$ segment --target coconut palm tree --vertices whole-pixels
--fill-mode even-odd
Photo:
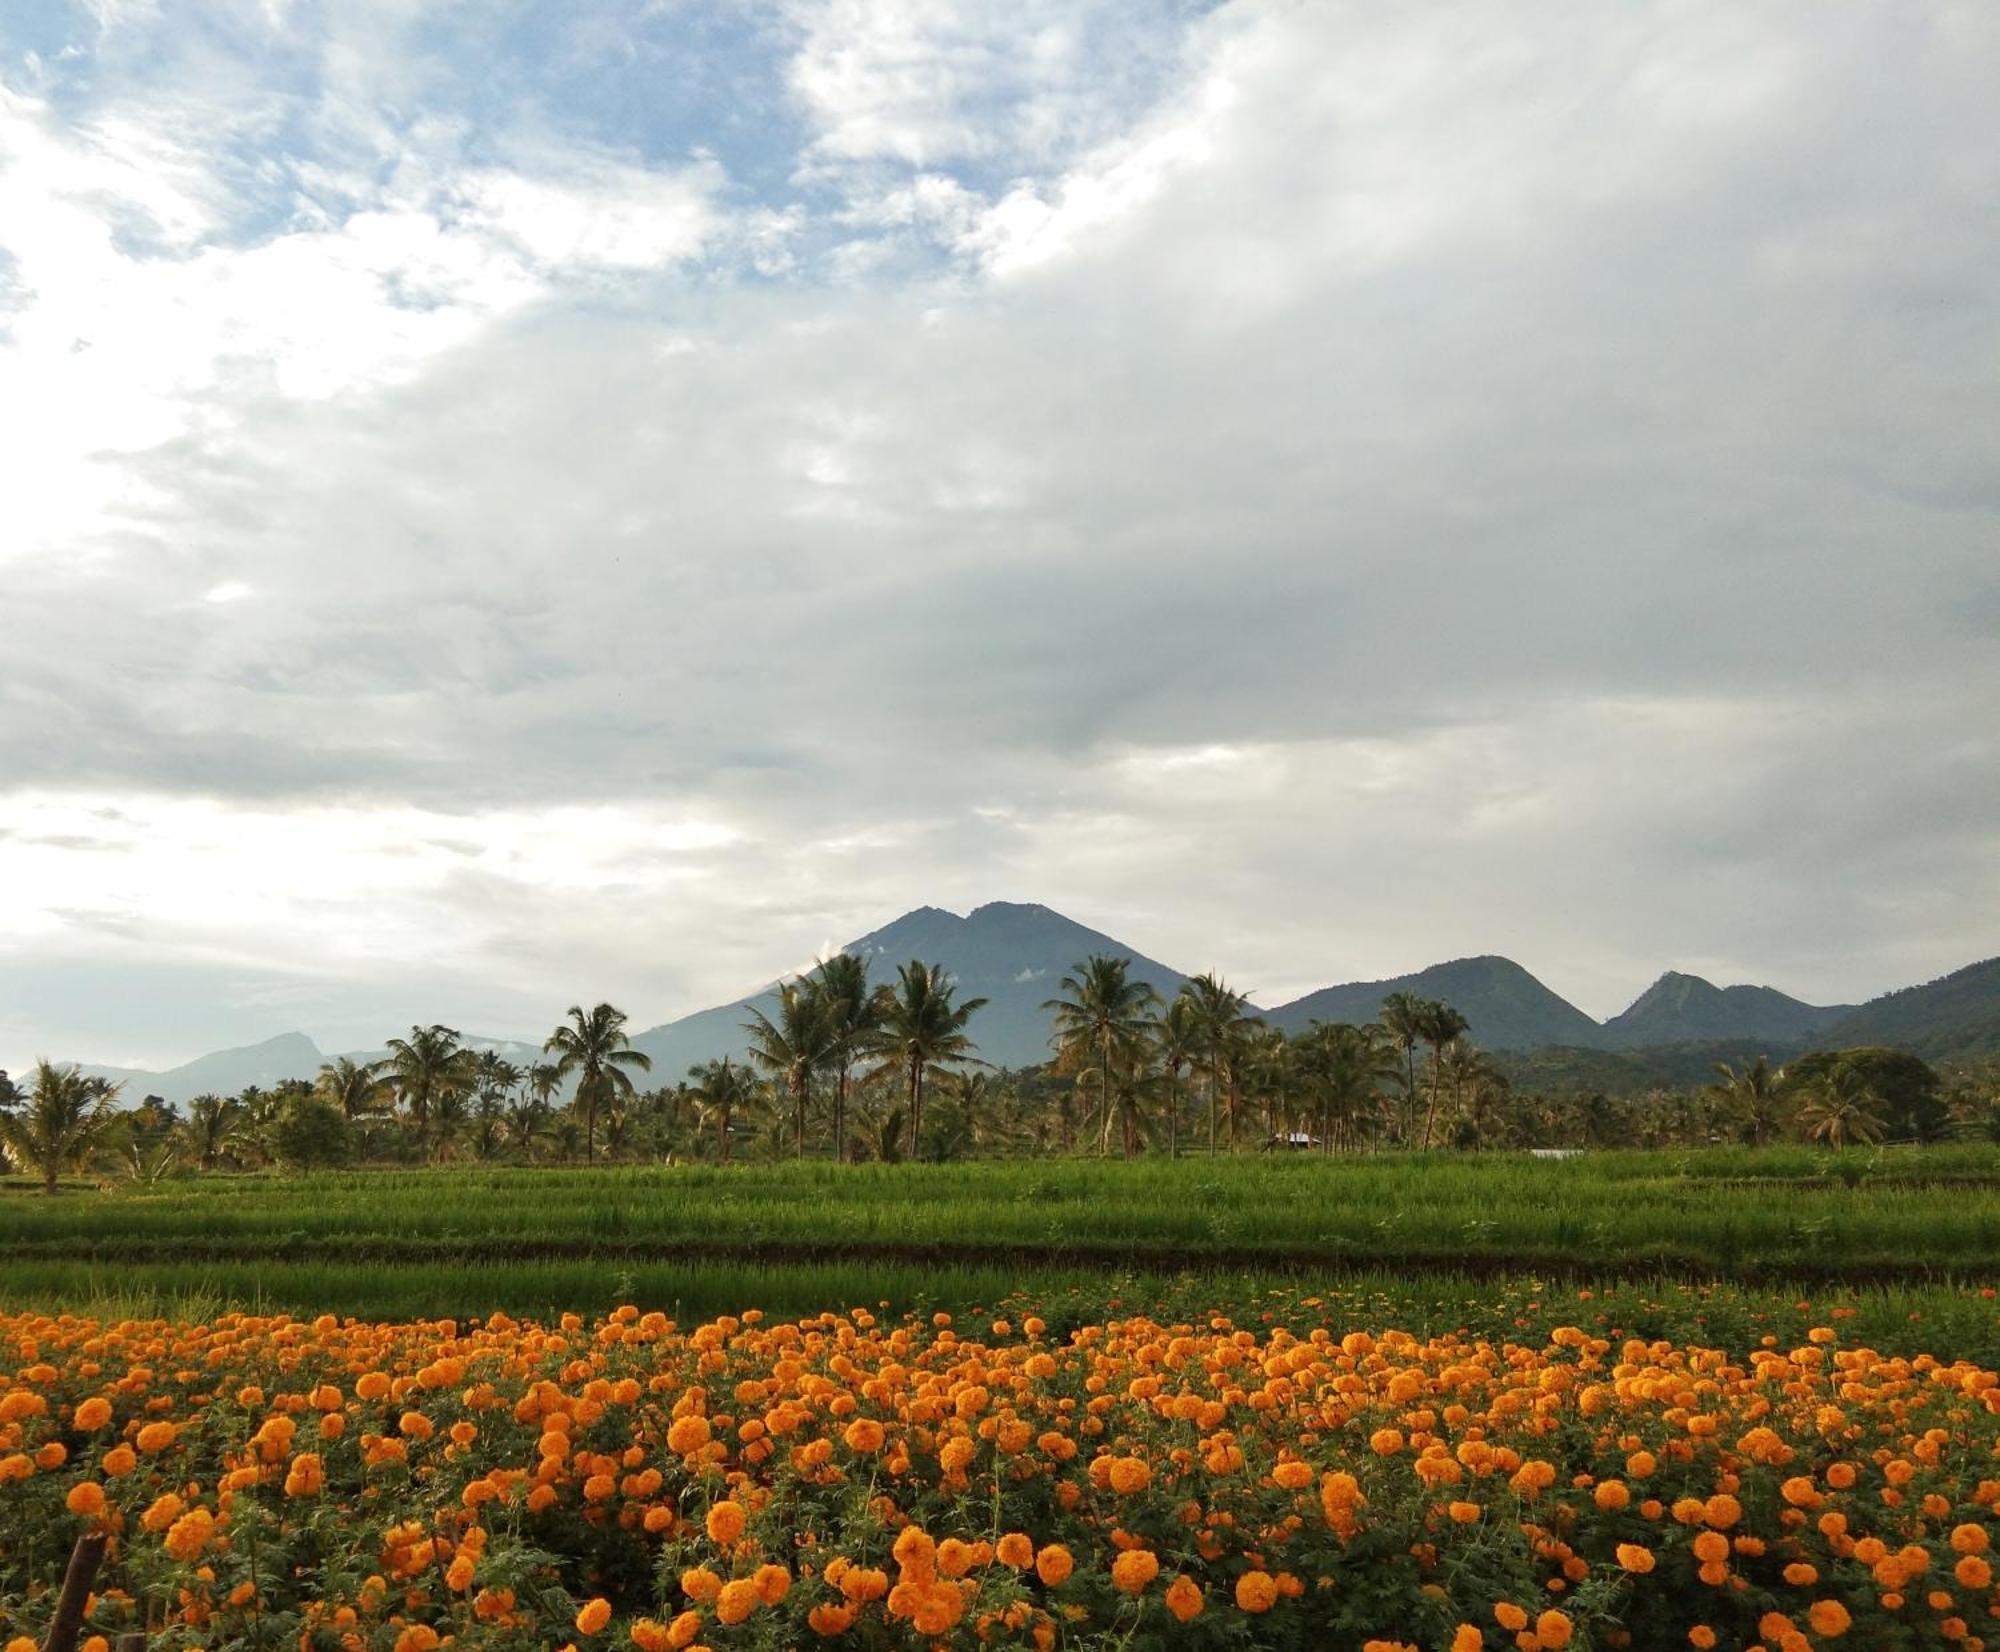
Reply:
[[[1153,1060],[1157,1062],[1165,1084],[1169,1156],[1178,1156],[1178,1129],[1182,1111],[1180,1077],[1183,1070],[1191,1069],[1199,1059],[1203,1046],[1202,1026],[1193,1001],[1183,992],[1166,1004],[1150,1025]]]
[[[105,1142],[117,1119],[111,1104],[120,1086],[84,1074],[74,1065],[54,1065],[45,1059],[37,1061],[25,1104],[0,1116],[0,1137],[20,1164],[43,1175],[45,1194],[56,1194],[60,1172],[85,1164]]]
[[[1102,1115],[1100,1152],[1107,1151],[1113,1120],[1111,1099],[1117,1077],[1116,1063],[1121,1049],[1134,1052],[1142,1050],[1159,997],[1152,985],[1130,977],[1132,960],[1093,954],[1073,967],[1059,982],[1060,995],[1044,1002],[1042,1008],[1054,1016],[1052,1040],[1067,1067],[1080,1070],[1085,1056],[1094,1057]],[[1130,1127],[1125,1134],[1125,1156],[1131,1157],[1136,1147]]]
[[[213,1171],[222,1163],[234,1142],[238,1125],[238,1110],[236,1102],[211,1093],[195,1096],[188,1104],[187,1116],[182,1128],[185,1133],[189,1155],[200,1170]]]
[[[758,1085],[749,1069],[725,1057],[690,1069],[691,1095],[704,1121],[713,1123],[717,1132],[717,1158],[719,1163],[729,1163],[731,1142],[730,1134],[733,1115],[754,1105]]]
[[[598,1109],[615,1101],[628,1101],[636,1092],[629,1070],[651,1071],[651,1057],[631,1047],[625,1031],[626,1014],[607,1003],[600,1003],[587,1013],[575,1004],[569,1010],[570,1023],[556,1027],[544,1045],[545,1052],[557,1055],[555,1067],[558,1080],[577,1075],[576,1105],[584,1111],[586,1125],[586,1160],[594,1160],[595,1126]]]
[[[750,1035],[749,1057],[752,1063],[782,1086],[793,1107],[796,1156],[804,1157],[813,1075],[829,1061],[834,1053],[834,1041],[828,1018],[828,1005],[814,980],[803,979],[778,986],[777,1020],[752,1007],[742,1030]]]
[[[1324,1151],[1354,1147],[1378,1121],[1383,1099],[1383,1086],[1395,1076],[1399,1066],[1394,1050],[1380,1028],[1314,1021],[1295,1043],[1300,1072],[1319,1118]]]
[[[1405,1102],[1401,1133],[1405,1145],[1414,1140],[1416,1133],[1418,1102],[1415,1052],[1426,1036],[1426,1016],[1430,1001],[1406,990],[1385,995],[1379,1017],[1380,1023],[1403,1058]]]
[[[1430,1100],[1425,1115],[1420,1147],[1426,1151],[1431,1147],[1434,1124],[1445,1074],[1445,1049],[1469,1029],[1468,1020],[1455,1008],[1439,1000],[1425,1003],[1421,1023],[1422,1035],[1431,1047],[1432,1078]]]
[[[836,1079],[831,1124],[835,1160],[845,1159],[847,1118],[854,1064],[863,1057],[883,1018],[888,988],[870,986],[867,960],[848,953],[838,953],[819,962],[811,977],[825,1019],[828,1044],[826,1060]]]
[[[438,1023],[427,1026],[412,1026],[409,1037],[389,1040],[386,1074],[412,1122],[414,1137],[420,1153],[430,1145],[436,1114],[449,1111],[452,1098],[463,1093],[471,1085],[474,1053],[462,1047],[457,1031]]]
[[[1808,1139],[1825,1142],[1838,1150],[1855,1143],[1873,1144],[1881,1140],[1886,1126],[1879,1113],[1880,1099],[1860,1072],[1849,1065],[1835,1065],[1816,1082],[1798,1117]]]
[[[1767,1057],[1761,1055],[1739,1071],[1726,1063],[1715,1064],[1716,1079],[1710,1088],[1713,1095],[1736,1115],[1744,1140],[1753,1147],[1767,1147],[1783,1133],[1790,1104],[1779,1088],[1779,1075],[1772,1070]]]
[[[322,1065],[314,1085],[315,1092],[338,1108],[350,1124],[377,1112],[392,1099],[392,1087],[383,1073],[381,1062],[357,1062],[352,1057],[342,1056]]]
[[[974,1053],[976,1046],[965,1030],[972,1016],[989,1001],[982,997],[954,1003],[955,987],[942,967],[917,960],[900,967],[898,985],[884,1001],[881,1022],[871,1042],[871,1053],[881,1059],[868,1079],[900,1074],[905,1087],[910,1157],[917,1157],[921,1135],[926,1079],[939,1067],[981,1065]]]
[[[1200,1046],[1207,1075],[1210,1153],[1217,1152],[1218,1123],[1224,1074],[1228,1076],[1228,1117],[1231,1143],[1236,1142],[1240,1115],[1242,1058],[1249,1033],[1263,1023],[1251,1013],[1247,996],[1232,989],[1212,972],[1188,979],[1180,992],[1191,1000],[1200,1032]]]

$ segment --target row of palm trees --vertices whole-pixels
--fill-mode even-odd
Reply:
[[[601,1142],[616,1157],[704,1151],[725,1162],[744,1128],[763,1156],[804,1155],[823,1142],[837,1158],[955,1157],[975,1152],[1182,1152],[1204,1123],[1208,1152],[1240,1147],[1253,1125],[1259,1145],[1311,1146],[1332,1154],[1381,1144],[1408,1148],[1815,1141],[1837,1148],[1882,1140],[1889,1110],[1858,1068],[1837,1063],[1802,1085],[1763,1061],[1718,1069],[1711,1085],[1629,1101],[1520,1094],[1468,1038],[1465,1017],[1443,1002],[1393,994],[1370,1025],[1316,1023],[1293,1037],[1263,1023],[1245,996],[1211,973],[1191,978],[1168,1000],[1132,974],[1131,960],[1096,954],[1073,965],[1048,1003],[1055,1060],[1048,1069],[996,1074],[979,1058],[968,1026],[985,999],[963,999],[942,968],[916,960],[899,968],[895,984],[871,982],[866,959],[840,953],[776,989],[775,1001],[743,1022],[747,1056],[703,1062],[672,1086],[639,1090],[652,1061],[629,1042],[625,1014],[611,1005],[573,1006],[530,1064],[467,1045],[446,1025],[414,1026],[376,1062],[337,1057],[312,1081],[194,1099],[183,1113],[151,1104],[119,1113],[116,1086],[72,1068],[39,1062],[24,1092],[0,1075],[0,1147],[54,1188],[61,1170],[113,1158],[133,1179],[154,1180],[174,1169],[335,1162],[348,1157],[596,1158]],[[2000,1138],[2000,1095],[1967,1092],[1954,1103],[1948,1131]]]
[[[1073,966],[1045,1007],[1052,1013],[1058,1067],[1073,1076],[1100,1153],[1109,1151],[1114,1134],[1127,1158],[1156,1135],[1171,1154],[1180,1152],[1183,1073],[1198,1081],[1207,1122],[1208,1150],[1239,1146],[1249,1114],[1259,1112],[1266,1140],[1306,1141],[1328,1152],[1352,1149],[1383,1135],[1426,1150],[1433,1145],[1441,1103],[1491,1095],[1505,1084],[1465,1037],[1467,1020],[1449,1005],[1399,992],[1385,1001],[1380,1022],[1366,1025],[1315,1022],[1295,1037],[1262,1022],[1245,996],[1211,973],[1189,978],[1170,1001],[1132,974],[1131,960],[1095,954]],[[1428,1105],[1421,1105],[1417,1050],[1428,1047]],[[1403,1078],[1400,1106],[1388,1107],[1397,1074]]]

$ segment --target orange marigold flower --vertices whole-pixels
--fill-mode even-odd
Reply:
[[[1807,1621],[1814,1632],[1825,1637],[1836,1637],[1845,1633],[1851,1625],[1851,1615],[1841,1602],[1829,1599],[1816,1602],[1807,1610]]]
[[[1616,1546],[1615,1554],[1620,1567],[1629,1573],[1640,1574],[1649,1573],[1655,1569],[1656,1561],[1653,1551],[1641,1545],[1622,1543]]]
[[[140,1451],[150,1454],[156,1454],[169,1448],[175,1443],[179,1431],[177,1425],[166,1421],[157,1421],[141,1428],[135,1438],[135,1443]]]
[[[849,1424],[842,1436],[845,1443],[851,1450],[864,1453],[873,1453],[881,1450],[886,1440],[886,1431],[880,1422],[870,1418],[857,1418]]]
[[[715,1603],[717,1620],[727,1626],[745,1622],[763,1601],[755,1582],[748,1578],[731,1580],[723,1585]]]
[[[996,1558],[1002,1563],[1016,1570],[1026,1570],[1034,1564],[1035,1553],[1032,1541],[1025,1533],[1011,1532],[1002,1537],[996,1547]]]
[[[1139,1549],[1122,1552],[1112,1564],[1112,1579],[1115,1587],[1126,1594],[1135,1595],[1142,1593],[1154,1580],[1159,1570],[1158,1559],[1151,1551]]]
[[[721,1545],[733,1545],[742,1535],[748,1519],[742,1505],[732,1500],[722,1500],[713,1504],[707,1512],[705,1529],[710,1540]]]
[[[110,1403],[100,1396],[94,1396],[79,1403],[73,1414],[73,1422],[77,1427],[86,1431],[96,1431],[110,1422],[113,1412]]]
[[[1502,1629],[1512,1632],[1517,1632],[1525,1629],[1528,1621],[1527,1613],[1519,1606],[1511,1602],[1502,1601],[1495,1603],[1493,1610],[1496,1621]]]
[[[1535,1633],[1543,1648],[1560,1649],[1568,1645],[1573,1635],[1573,1621],[1561,1610],[1549,1609],[1539,1614],[1535,1622]]]
[[[576,1630],[583,1635],[594,1635],[600,1633],[611,1620],[613,1613],[609,1601],[602,1597],[595,1597],[586,1603],[577,1613],[574,1621]]]
[[[1203,1592],[1193,1580],[1183,1574],[1177,1576],[1166,1592],[1164,1598],[1167,1608],[1177,1621],[1185,1623],[1200,1615],[1206,1605]]]
[[[1069,1549],[1061,1544],[1051,1544],[1043,1547],[1036,1556],[1035,1569],[1038,1577],[1048,1587],[1059,1587],[1071,1577],[1074,1567],[1074,1559]]]
[[[1151,1482],[1151,1469],[1145,1461],[1136,1457],[1126,1456],[1112,1459],[1109,1470],[1109,1479],[1112,1489],[1122,1495],[1129,1495],[1145,1489]]]
[[[82,1481],[71,1487],[65,1498],[65,1505],[71,1514],[87,1518],[95,1518],[103,1513],[105,1506],[104,1488],[94,1481]]]
[[[1246,1613],[1260,1614],[1269,1610],[1278,1598],[1278,1591],[1275,1579],[1266,1571],[1254,1569],[1243,1574],[1236,1582],[1234,1596],[1238,1608]]]
[[[1455,1630],[1448,1652],[1483,1652],[1485,1645],[1484,1631],[1469,1623],[1460,1623]]]

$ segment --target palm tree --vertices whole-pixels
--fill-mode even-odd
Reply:
[[[1818,1080],[1798,1116],[1808,1139],[1822,1141],[1839,1150],[1853,1143],[1872,1144],[1880,1141],[1886,1127],[1877,1110],[1881,1100],[1860,1072],[1845,1064],[1834,1066]]]
[[[1202,1027],[1194,1002],[1183,992],[1170,1001],[1151,1025],[1154,1058],[1158,1063],[1165,1081],[1169,1156],[1178,1156],[1178,1128],[1182,1109],[1180,1087],[1181,1072],[1192,1067],[1199,1058],[1203,1045]]]
[[[211,1093],[194,1097],[188,1104],[188,1112],[184,1127],[190,1152],[200,1170],[209,1171],[216,1169],[234,1141],[238,1127],[238,1108],[235,1102]]]
[[[464,1091],[471,1083],[474,1054],[461,1046],[459,1033],[440,1024],[412,1026],[409,1038],[390,1039],[386,1073],[411,1119],[420,1152],[429,1142],[434,1114],[444,1110],[449,1097]]]
[[[884,1000],[881,1023],[871,1043],[871,1052],[882,1059],[869,1078],[901,1073],[905,1084],[910,1156],[916,1158],[921,1137],[925,1080],[937,1067],[978,1064],[975,1043],[964,1030],[973,1015],[989,1001],[978,997],[955,1005],[953,984],[942,967],[915,960],[899,968],[899,986]]]
[[[1428,1001],[1406,990],[1385,995],[1380,1012],[1380,1022],[1403,1058],[1405,1085],[1405,1107],[1401,1135],[1406,1146],[1415,1136],[1418,1105],[1415,1052],[1426,1036],[1425,1026]]]
[[[1295,1074],[1295,1064],[1289,1040],[1280,1028],[1260,1027],[1246,1038],[1242,1060],[1246,1092],[1262,1106],[1266,1139],[1274,1142],[1291,1124],[1291,1105]]]
[[[350,1124],[379,1110],[382,1104],[391,1098],[391,1086],[383,1074],[381,1062],[357,1062],[352,1057],[342,1056],[321,1066],[314,1088],[320,1096],[337,1106]]]
[[[730,1156],[730,1134],[732,1115],[754,1103],[757,1084],[749,1070],[726,1057],[690,1069],[691,1093],[705,1121],[713,1122],[717,1131],[717,1157],[719,1163],[728,1163]]]
[[[1379,1028],[1314,1022],[1295,1043],[1301,1072],[1317,1110],[1325,1152],[1356,1145],[1379,1118],[1383,1085],[1393,1077],[1399,1065],[1394,1050]]]
[[[1058,983],[1062,995],[1046,1001],[1042,1007],[1054,1015],[1053,1041],[1068,1066],[1076,1067],[1085,1054],[1094,1054],[1103,1114],[1100,1152],[1107,1150],[1112,1124],[1112,1094],[1116,1080],[1114,1061],[1121,1046],[1136,1051],[1142,1047],[1150,1026],[1150,1012],[1160,1001],[1152,986],[1129,976],[1132,960],[1093,954],[1078,964]],[[1128,1120],[1124,1142],[1126,1158],[1132,1157],[1136,1143]]]
[[[632,1047],[624,1031],[626,1014],[607,1003],[600,1003],[587,1013],[575,1004],[569,1009],[570,1024],[557,1026],[544,1045],[545,1052],[557,1054],[555,1069],[558,1080],[577,1074],[576,1104],[585,1111],[587,1163],[594,1160],[595,1123],[598,1109],[614,1100],[629,1100],[636,1092],[627,1068],[650,1072],[651,1058]]]
[[[1432,1047],[1432,1079],[1430,1100],[1425,1116],[1420,1147],[1427,1152],[1432,1143],[1432,1134],[1444,1072],[1444,1053],[1446,1048],[1468,1030],[1469,1024],[1465,1017],[1453,1007],[1438,1000],[1425,1004],[1421,1024],[1423,1037]]]
[[[1211,972],[1187,980],[1180,991],[1191,1000],[1200,1031],[1200,1045],[1207,1071],[1210,1153],[1216,1153],[1220,1094],[1223,1074],[1229,1074],[1228,1112],[1232,1145],[1237,1137],[1241,1095],[1241,1058],[1249,1032],[1263,1023],[1251,1013],[1248,998],[1232,989]]]
[[[1770,1067],[1767,1056],[1760,1056],[1739,1071],[1726,1063],[1715,1064],[1716,1079],[1711,1092],[1737,1115],[1745,1140],[1754,1147],[1766,1147],[1783,1132],[1787,1103],[1778,1086],[1778,1076]]]
[[[104,1142],[116,1119],[111,1105],[119,1086],[85,1075],[74,1065],[57,1066],[44,1059],[37,1062],[25,1106],[0,1115],[0,1137],[24,1167],[41,1172],[46,1195],[56,1194],[60,1172],[84,1164]]]
[[[834,1043],[828,1021],[827,1004],[815,981],[800,980],[780,985],[776,1021],[754,1007],[742,1029],[751,1035],[750,1061],[782,1085],[793,1105],[796,1155],[803,1158],[813,1074],[830,1060]]]
[[[867,960],[848,953],[838,953],[819,962],[812,977],[825,1020],[828,1044],[827,1063],[835,1074],[835,1093],[831,1123],[835,1160],[845,1159],[847,1115],[853,1065],[864,1053],[883,1019],[887,988],[870,988]]]

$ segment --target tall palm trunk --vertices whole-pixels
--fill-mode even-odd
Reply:
[[[1430,1151],[1433,1129],[1443,1079],[1442,1046],[1434,1046],[1432,1052],[1432,1072],[1429,1103],[1425,1115],[1421,1145],[1421,1151]]]

